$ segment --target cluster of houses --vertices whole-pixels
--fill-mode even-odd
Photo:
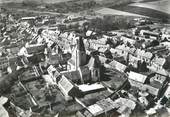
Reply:
[[[10,16],[11,22],[6,23],[1,29],[0,45],[0,76],[3,77],[22,69],[26,69],[27,70],[18,76],[19,85],[12,89],[18,94],[22,88],[25,93],[19,96],[14,96],[15,101],[11,102],[18,106],[22,101],[18,102],[15,100],[28,98],[29,100],[22,108],[26,110],[30,108],[37,113],[41,113],[44,108],[48,110],[43,113],[58,115],[66,110],[71,113],[74,109],[74,115],[77,117],[103,117],[108,116],[121,117],[140,116],[140,114],[146,116],[159,116],[160,112],[164,110],[163,114],[167,113],[167,117],[170,115],[169,110],[170,93],[169,76],[169,48],[170,42],[168,42],[169,37],[168,30],[162,29],[158,31],[152,30],[147,30],[141,27],[136,29],[131,30],[131,36],[128,36],[129,31],[112,31],[98,35],[97,32],[89,30],[83,35],[79,34],[74,31],[61,31],[56,25],[55,29],[51,29],[47,26],[41,27],[33,26],[27,21],[29,17],[21,18],[21,20],[16,20]],[[77,17],[77,18],[69,17],[62,22],[67,23],[86,20],[85,18]],[[32,20],[36,20],[35,16],[29,18]],[[19,86],[21,88],[15,88]]]

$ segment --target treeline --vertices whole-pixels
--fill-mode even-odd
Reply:
[[[124,6],[126,5],[134,2],[134,0],[104,0],[100,3],[104,6],[111,7]]]
[[[22,6],[29,7],[36,7],[42,3],[38,0],[37,1],[35,0],[25,0],[22,2]]]
[[[82,11],[84,10],[91,9],[99,5],[99,4],[94,1],[86,1],[84,2],[63,2],[55,4],[47,4],[46,7],[47,10],[50,10],[61,13],[76,12]]]
[[[75,24],[64,25],[60,24],[62,25],[58,25],[58,29],[63,32],[66,31],[70,31],[70,30],[74,31],[78,31],[80,26],[79,23],[75,23]]]
[[[132,18],[121,16],[105,16],[102,18],[97,18],[93,19],[85,24],[89,26],[87,27],[97,32],[103,32],[103,31],[105,32],[113,30],[124,29],[128,29],[134,27],[134,25],[131,19]]]
[[[131,17],[119,16],[105,16],[103,17],[98,17],[96,18],[83,23],[82,27],[79,23],[78,23],[66,25],[58,25],[58,27],[61,31],[72,30],[76,31],[77,32],[82,33],[84,34],[87,30],[91,30],[96,32],[99,33],[110,31],[122,29],[127,29],[135,27],[135,25]]]

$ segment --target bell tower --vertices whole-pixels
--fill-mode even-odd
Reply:
[[[84,66],[85,65],[87,61],[87,57],[84,44],[82,37],[79,37],[79,39],[77,39],[77,67]]]
[[[71,58],[68,62],[68,63],[73,71],[74,68],[74,70],[78,70],[79,67],[82,66],[86,65],[87,59],[86,60],[87,57],[85,49],[84,44],[82,37],[77,37],[76,39],[75,37],[76,43],[76,44],[74,48],[73,47],[72,56]]]

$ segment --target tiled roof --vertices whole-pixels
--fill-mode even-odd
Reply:
[[[142,83],[144,83],[146,81],[147,77],[147,76],[134,72],[130,71],[129,76],[128,78],[135,81]]]
[[[65,77],[62,77],[60,81],[58,82],[60,86],[60,87],[64,94],[68,94],[74,87],[73,83]]]
[[[74,82],[79,82],[77,81],[81,80],[81,76],[79,72],[80,71],[72,71],[70,72],[64,73],[63,75],[69,79]]]
[[[163,66],[166,60],[165,58],[159,58],[157,57],[155,58],[151,61],[158,65]]]
[[[127,67],[127,66],[120,63],[114,60],[108,64],[115,69],[117,69],[119,71],[124,72]]]
[[[88,64],[86,65],[90,68],[99,68],[100,64],[100,62],[99,57],[91,57],[91,58]]]

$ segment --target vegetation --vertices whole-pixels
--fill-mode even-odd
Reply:
[[[121,16],[105,16],[102,18],[96,18],[91,20],[88,24],[89,25],[88,27],[93,30],[97,32],[102,32],[102,31],[106,32],[108,31],[122,29],[126,29],[130,28],[134,26],[130,20],[129,19],[129,18]],[[87,26],[87,23],[86,24]]]
[[[71,30],[77,31],[79,29],[80,25],[77,23],[74,24],[65,25],[61,25],[63,24],[58,25],[59,30],[63,31],[62,32],[66,31]]]
[[[103,6],[109,6],[113,7],[120,6],[125,6],[129,4],[134,2],[134,0],[103,0]]]
[[[133,6],[129,6],[125,5],[127,6],[121,5],[122,6],[114,7],[114,6],[110,8],[114,8],[114,9],[123,11],[137,14],[147,16],[158,19],[161,19],[162,23],[167,23],[169,19],[170,15],[166,13],[152,9],[139,7]]]
[[[52,11],[50,10],[55,11],[61,13],[76,12],[77,12],[93,8],[99,5],[100,4],[98,4],[94,1],[86,1],[84,2],[63,2],[55,4],[48,4],[46,5],[46,9]]]
[[[35,7],[39,4],[38,1],[29,1],[25,0],[27,1],[24,0],[22,3],[23,6]]]

